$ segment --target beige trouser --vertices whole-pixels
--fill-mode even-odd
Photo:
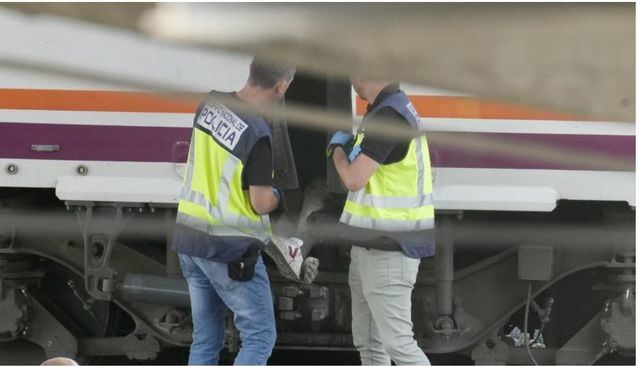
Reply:
[[[411,258],[399,251],[370,250],[354,246],[351,250],[351,262],[349,270],[349,283],[352,300],[352,331],[354,343],[360,354],[362,365],[390,365],[391,360],[398,365],[430,365],[429,360],[417,344],[414,338],[411,316],[411,294],[416,280],[420,259]]]

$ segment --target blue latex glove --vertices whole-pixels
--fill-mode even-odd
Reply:
[[[354,146],[351,152],[348,157],[349,161],[349,162],[353,162],[359,156],[361,152],[361,146],[359,145],[355,145],[357,146]]]
[[[349,143],[349,141],[353,139],[353,135],[345,132],[337,131],[333,136],[329,142],[326,152],[328,157],[329,156],[331,155],[335,146],[341,146],[343,147]]]
[[[331,145],[335,145],[344,146],[353,138],[352,134],[339,131],[334,134],[329,143],[329,147]]]

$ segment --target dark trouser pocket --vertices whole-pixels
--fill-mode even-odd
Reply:
[[[251,280],[254,276],[255,272],[255,266],[257,262],[259,255],[259,247],[256,243],[249,246],[249,247],[239,260],[234,262],[228,263],[228,274],[229,278],[239,281],[247,281]]]

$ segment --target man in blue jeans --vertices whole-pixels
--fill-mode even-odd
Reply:
[[[294,76],[295,68],[288,66],[278,66],[253,60],[248,81],[242,89],[234,93],[211,92],[199,107],[195,117],[188,161],[178,208],[172,248],[178,253],[182,270],[189,286],[194,332],[189,358],[190,365],[217,365],[223,345],[227,307],[233,312],[235,325],[240,333],[241,347],[234,364],[242,365],[265,365],[277,340],[272,297],[266,270],[259,251],[272,236],[269,214],[280,206],[280,192],[273,187],[271,140],[269,127],[256,111],[261,106],[281,100]],[[231,109],[220,103],[221,99],[233,101]]]

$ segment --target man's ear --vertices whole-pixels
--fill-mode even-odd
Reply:
[[[283,96],[287,90],[291,82],[292,81],[282,80],[278,82],[274,87],[275,94],[279,96]]]

